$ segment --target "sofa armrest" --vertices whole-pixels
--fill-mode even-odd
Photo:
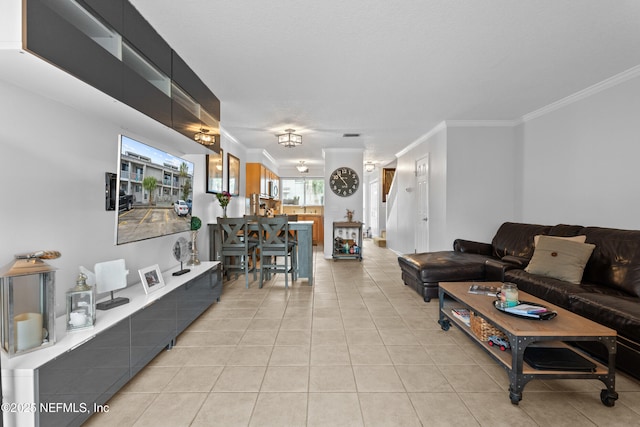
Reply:
[[[527,267],[527,266],[530,261],[530,259],[522,257],[507,255],[502,258],[501,261],[512,266],[511,268],[523,269]]]
[[[517,257],[506,256],[501,259],[487,259],[485,262],[485,280],[490,281],[497,281],[504,282],[504,275],[507,270],[518,269],[522,269],[527,265],[525,264],[521,266],[509,261],[524,261],[528,262],[528,260],[523,258]],[[508,258],[515,258],[517,259],[511,260]]]
[[[493,252],[493,249],[491,244],[466,240],[462,239],[456,239],[453,245],[454,251],[466,253],[471,253],[489,256],[491,256]]]

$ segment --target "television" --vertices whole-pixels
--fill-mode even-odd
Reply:
[[[114,193],[116,218],[116,245],[178,233],[190,230],[193,195],[193,182],[194,164],[164,151],[135,140],[124,135],[120,135],[116,184],[118,197]]]

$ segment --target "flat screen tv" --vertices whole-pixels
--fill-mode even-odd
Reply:
[[[119,147],[117,181],[118,194],[115,205],[116,217],[116,244],[123,244],[182,232],[190,230],[194,165],[193,163],[156,148],[132,139],[124,135],[119,135]]]

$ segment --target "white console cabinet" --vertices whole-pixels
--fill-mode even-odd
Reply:
[[[190,272],[177,277],[170,274],[178,268],[162,273],[166,286],[146,295],[141,284],[132,285],[117,294],[130,299],[130,303],[105,311],[98,311],[94,329],[71,332],[66,331],[64,315],[56,320],[56,345],[9,359],[2,353],[3,426],[36,427],[65,426],[79,426],[88,419],[99,405],[103,405],[124,385],[162,350],[173,345],[178,335],[212,304],[220,298],[222,287],[219,262],[203,262],[198,266],[192,266]]]

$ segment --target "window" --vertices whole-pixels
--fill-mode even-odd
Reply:
[[[321,178],[281,178],[282,198],[283,205],[306,206],[322,206],[324,202],[324,180]]]

